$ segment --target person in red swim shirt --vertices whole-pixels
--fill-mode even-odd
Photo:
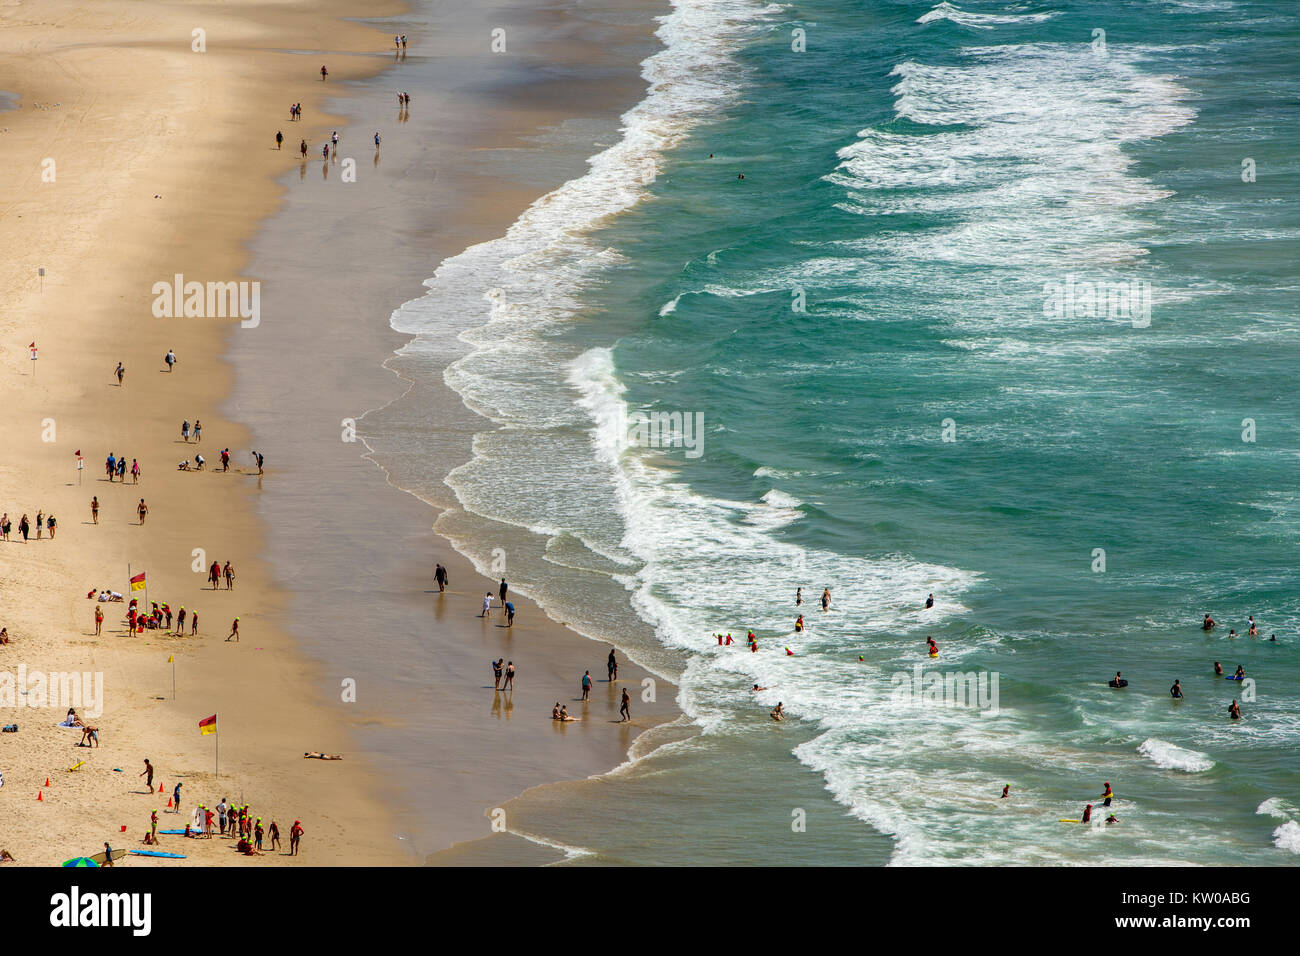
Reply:
[[[804,628],[804,620],[802,615],[800,615],[797,620],[794,628],[796,632],[802,632]]]
[[[928,651],[931,657],[938,656],[939,650],[937,645],[934,641],[932,637],[927,637]]]
[[[1089,823],[1091,819],[1091,813],[1093,808],[1093,804],[1087,804],[1081,819],[1080,823]]]
[[[727,633],[725,641],[725,645],[728,646],[733,645],[734,641],[731,634]]]

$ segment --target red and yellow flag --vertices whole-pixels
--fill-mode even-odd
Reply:
[[[141,572],[141,573],[130,578],[131,591],[144,590],[146,587],[146,576],[145,572]]]
[[[217,734],[217,715],[215,714],[207,718],[200,720],[199,724],[201,735]]]

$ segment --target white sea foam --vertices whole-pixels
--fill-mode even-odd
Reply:
[[[924,24],[944,20],[950,21],[963,25],[983,29],[992,29],[999,25],[1042,22],[1059,15],[1056,11],[1025,14],[990,14],[967,11],[944,0],[915,21]]]
[[[1159,768],[1177,770],[1188,773],[1198,773],[1210,770],[1216,763],[1203,753],[1183,748],[1156,738],[1148,738],[1138,748],[1138,752],[1145,756]]]
[[[1277,848],[1285,850],[1295,854],[1300,854],[1300,825],[1295,820],[1290,820],[1273,830],[1274,844]]]

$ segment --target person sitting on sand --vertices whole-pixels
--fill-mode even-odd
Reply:
[[[11,642],[7,632],[7,627],[0,628],[0,645],[10,644]]]
[[[562,705],[559,712],[559,720],[562,722],[576,721],[580,719],[570,716],[567,712],[567,705]]]
[[[780,721],[784,720],[783,703],[779,702],[777,706],[772,710],[770,715],[773,720]]]
[[[552,717],[553,720],[560,720],[560,705],[558,700],[553,708]]]
[[[77,715],[74,708],[69,708],[63,726],[74,727],[85,727],[84,723],[81,718]]]

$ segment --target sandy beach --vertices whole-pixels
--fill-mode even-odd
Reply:
[[[203,281],[239,281],[247,260],[242,245],[278,198],[273,178],[290,160],[269,139],[290,102],[303,103],[307,126],[318,132],[324,83],[303,58],[274,52],[289,37],[331,50],[374,50],[386,39],[371,29],[334,19],[351,5],[238,3],[199,11],[164,3],[83,5],[55,1],[0,9],[0,85],[21,97],[0,138],[10,174],[0,188],[0,235],[9,255],[0,267],[3,397],[10,426],[0,473],[0,505],[16,526],[4,553],[0,622],[12,639],[0,652],[4,671],[103,673],[99,748],[80,748],[78,731],[57,727],[67,705],[2,711],[20,730],[0,738],[0,843],[22,864],[53,864],[112,845],[138,849],[152,809],[164,810],[175,783],[184,782],[184,807],[240,799],[286,834],[296,818],[306,829],[301,856],[266,855],[262,863],[386,863],[404,860],[343,721],[323,708],[319,675],[273,620],[281,599],[271,587],[250,499],[274,486],[274,467],[259,481],[245,429],[218,412],[232,380],[220,346],[229,318],[155,319],[152,285],[178,272]],[[95,637],[89,589],[109,587],[128,594],[127,568],[147,573],[149,597],[200,615],[198,636],[126,635],[123,604],[108,605],[102,636]],[[170,838],[160,847],[206,865],[239,861],[228,842]],[[205,591],[195,551],[238,569],[234,591]],[[58,518],[57,538],[24,544],[16,531],[20,515],[40,510]],[[140,484],[122,488],[104,479],[103,461],[111,451],[140,461]],[[181,442],[181,420],[202,421],[206,472],[181,473],[176,466],[199,449]],[[345,79],[382,64],[337,55],[331,78]],[[214,736],[199,736],[198,720],[219,714],[220,778],[214,778]],[[137,776],[147,756],[157,769],[152,796]],[[343,752],[343,761],[304,760],[304,751]],[[225,446],[234,458],[228,474],[215,467]],[[206,31],[206,52],[191,50],[195,29]],[[181,818],[163,813],[160,829],[184,826]],[[238,615],[242,641],[223,641]],[[171,348],[180,360],[170,375],[162,358]],[[100,499],[99,524],[91,524],[91,496]],[[138,499],[149,503],[145,526],[136,517]],[[112,374],[119,361],[127,370],[120,388]]]
[[[389,485],[359,444],[339,442],[340,421],[391,402],[410,387],[381,364],[400,341],[386,317],[447,254],[499,234],[527,204],[581,169],[586,144],[544,164],[505,181],[462,161],[413,206],[436,213],[417,234],[398,229],[367,237],[354,223],[381,215],[392,195],[338,191],[341,167],[321,163],[317,146],[336,128],[374,171],[421,161],[421,147],[399,144],[385,87],[384,156],[370,156],[369,131],[320,112],[341,81],[361,81],[393,64],[392,32],[336,19],[357,12],[348,4],[235,3],[215,12],[157,4],[82,6],[58,2],[0,8],[0,87],[16,94],[16,109],[0,115],[0,147],[14,172],[0,188],[0,234],[13,254],[0,266],[2,389],[12,427],[0,469],[0,508],[15,524],[0,573],[0,625],[9,628],[0,671],[102,674],[103,706],[77,708],[99,731],[99,748],[79,748],[77,729],[58,727],[68,703],[0,709],[20,730],[0,737],[0,844],[22,864],[49,865],[111,845],[134,848],[178,781],[184,784],[183,816],[160,813],[160,829],[182,828],[195,803],[241,802],[286,833],[299,818],[306,831],[300,857],[267,854],[261,862],[339,865],[418,862],[429,852],[492,833],[487,811],[537,783],[590,776],[619,764],[638,733],[676,715],[672,687],[661,683],[654,703],[640,702],[642,671],[624,662],[620,676],[633,693],[635,721],[601,733],[617,716],[617,690],[604,682],[604,649],[562,627],[516,594],[517,626],[476,618],[482,591],[494,587],[432,531],[436,507]],[[570,99],[609,125],[640,93],[635,60],[612,56],[582,84],[565,77],[522,98],[497,74],[454,112],[449,91],[434,133],[462,155],[480,149],[508,157],[538,132],[566,121]],[[156,282],[261,282],[257,317],[157,317]],[[130,594],[127,571],[147,574],[148,598],[200,615],[199,635],[126,634],[125,605],[87,600],[93,587]],[[564,17],[547,10],[515,18],[559,56],[586,57]],[[228,842],[164,837],[161,849],[205,865],[244,862]],[[559,728],[546,718],[556,698],[570,704],[584,668],[599,682],[583,722]],[[475,418],[451,392],[433,397],[438,427],[467,446]],[[489,659],[519,659],[519,692],[503,698],[491,693]],[[58,517],[57,538],[22,544],[17,523],[39,511]],[[102,469],[109,451],[141,463],[140,483],[115,488]],[[648,19],[628,6],[621,24],[593,28],[650,44]],[[484,12],[451,20],[444,51],[489,23]],[[203,571],[214,560],[234,563],[236,588],[209,590]],[[412,683],[404,661],[418,653],[441,673],[434,685]],[[449,566],[453,587],[440,599],[431,596],[433,560]],[[198,720],[219,714],[220,776],[214,774],[216,738],[199,734]],[[202,445],[182,440],[181,420],[203,422]],[[157,768],[151,795],[138,775],[147,756]],[[204,472],[177,470],[200,451],[209,460]],[[345,754],[342,761],[303,760],[305,750]],[[400,13],[398,3],[366,7],[373,18]],[[336,50],[328,56],[285,53],[284,47]],[[509,863],[545,862],[547,854],[518,853]],[[499,754],[499,765],[483,773],[484,748]],[[102,635],[94,636],[94,607],[106,609]],[[260,225],[299,184],[281,217]],[[312,145],[308,163],[292,148],[300,137]],[[132,865],[174,865],[183,861],[132,858]],[[301,102],[305,119],[290,123],[287,106]],[[254,449],[267,455],[266,475],[258,477]],[[242,639],[225,641],[237,616]]]

